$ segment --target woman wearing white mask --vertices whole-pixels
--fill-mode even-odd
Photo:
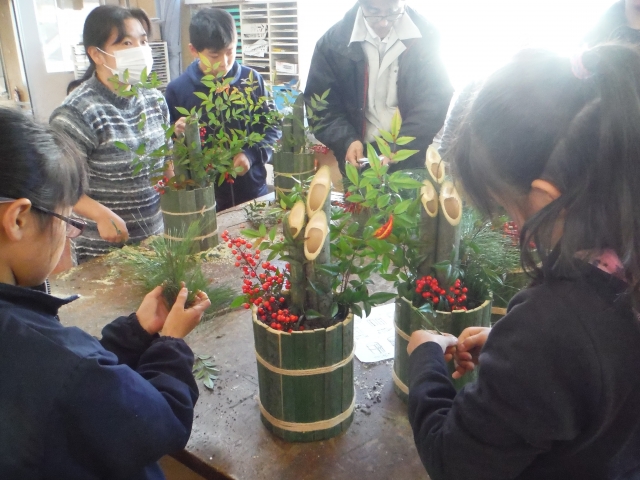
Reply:
[[[151,72],[153,61],[147,38],[150,22],[143,10],[101,5],[89,14],[84,25],[83,42],[91,64],[84,82],[67,97],[61,106],[54,111],[50,119],[50,124],[68,134],[86,155],[89,174],[89,190],[74,207],[74,213],[86,220],[88,225],[74,243],[78,263],[109,252],[113,243],[138,242],[151,235],[162,233],[163,226],[158,193],[151,187],[148,168],[134,174],[134,152],[144,143],[148,152],[154,150],[164,143],[163,124],[169,124],[169,115],[162,94],[154,89],[136,88],[138,94],[126,97],[117,94],[113,78],[116,74],[120,82],[133,85],[139,82],[143,70]],[[124,151],[116,146],[117,141],[127,145],[131,151]]]

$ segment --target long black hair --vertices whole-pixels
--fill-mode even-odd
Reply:
[[[0,143],[0,196],[11,198],[27,198],[35,205],[53,211],[74,206],[85,191],[86,173],[85,163],[72,141],[60,133],[47,126],[37,124],[19,110],[0,107],[0,135],[3,139]],[[41,213],[34,209],[34,214],[39,215],[43,225],[48,223],[53,217]]]
[[[123,40],[127,33],[125,27],[125,21],[132,18],[136,19],[140,22],[147,33],[150,32],[151,23],[147,15],[143,10],[136,8],[130,9],[118,6],[110,5],[103,5],[97,7],[90,12],[85,21],[83,32],[83,45],[86,51],[89,47],[94,46],[104,50],[106,43],[115,29],[118,35],[114,43],[118,43]],[[82,80],[82,82],[92,77],[95,72],[95,63],[91,57],[87,54],[90,65]]]
[[[466,193],[485,213],[492,214],[497,199],[503,204],[525,198],[535,179],[547,180],[560,190],[561,196],[528,219],[521,233],[521,247],[528,246],[533,239],[544,267],[553,248],[552,232],[558,221],[563,221],[559,264],[570,265],[578,251],[612,249],[620,256],[629,282],[637,292],[640,281],[640,138],[640,52],[633,46],[608,43],[582,53],[582,64],[591,75],[583,79],[574,76],[570,61],[547,52],[526,50],[487,80],[479,92],[458,133],[458,140],[450,159]],[[528,248],[521,248],[524,267],[529,271],[542,275]]]

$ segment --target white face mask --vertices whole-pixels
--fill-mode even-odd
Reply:
[[[124,74],[128,69],[128,79],[126,83],[133,85],[140,82],[142,71],[146,68],[149,75],[153,67],[152,49],[148,46],[141,46],[114,51],[116,53],[112,55],[98,48],[98,50],[107,55],[114,56],[117,68],[113,69],[104,64],[103,65],[111,71],[113,75],[117,75],[122,82],[124,78]]]

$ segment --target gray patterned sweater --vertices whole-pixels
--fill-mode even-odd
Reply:
[[[88,196],[112,210],[126,222],[131,243],[139,242],[149,236],[162,233],[163,225],[159,204],[159,196],[150,183],[148,166],[134,176],[133,161],[135,157],[134,151],[144,142],[149,152],[163,145],[164,131],[161,125],[169,123],[168,109],[161,93],[154,89],[140,89],[137,96],[126,98],[117,95],[106,87],[94,76],[72,92],[52,114],[50,124],[68,134],[86,155],[89,174],[89,187]],[[95,222],[85,218],[88,224],[81,236],[76,239],[75,246],[78,263],[106,253],[115,246],[101,239]],[[127,145],[132,152],[123,151],[114,144],[119,141]],[[147,117],[144,127],[140,130],[138,126],[143,114]]]

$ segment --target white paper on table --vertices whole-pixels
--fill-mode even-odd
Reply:
[[[370,363],[390,359],[394,357],[394,348],[395,340],[394,321],[395,303],[391,303],[372,308],[371,313],[368,317],[362,318],[355,315],[354,322],[354,335],[356,346],[355,356],[363,363]]]

